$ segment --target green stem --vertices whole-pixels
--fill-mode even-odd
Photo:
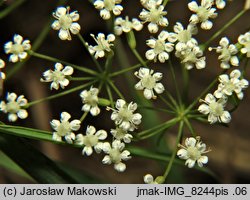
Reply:
[[[178,135],[177,136],[176,143],[176,147],[172,154],[172,155],[169,162],[166,170],[163,176],[165,180],[169,174],[169,173],[172,168],[173,163],[175,159],[178,147],[179,142],[180,144],[180,139],[182,135],[183,131],[183,127],[184,123],[182,120],[179,125]]]
[[[4,10],[0,12],[0,19],[4,18],[5,17],[9,14],[15,9],[17,8],[27,0],[16,0]]]
[[[248,10],[243,10],[240,12],[233,18],[229,21],[219,30],[211,37],[202,45],[201,44],[202,50],[205,50],[211,42],[215,39],[224,31],[236,21]]]
[[[116,93],[119,97],[119,98],[124,99],[126,99],[124,97],[118,89],[113,83],[111,80],[108,80],[108,82],[111,87]]]
[[[142,58],[138,52],[135,48],[131,48],[132,51],[135,56],[138,60],[144,67],[148,68],[147,64],[146,63]]]
[[[186,125],[191,133],[193,137],[196,137],[196,135],[192,125],[186,117],[184,120],[184,121]]]
[[[169,0],[164,0],[163,5],[165,7]]]
[[[183,92],[182,96],[183,102],[188,102],[188,98],[189,86],[189,72],[182,64],[182,71],[183,85],[184,85],[183,88]]]
[[[138,108],[141,108],[155,111],[159,111],[171,114],[175,114],[175,112],[173,111],[161,108],[152,107],[150,106],[146,106],[138,105]]]
[[[68,94],[75,92],[91,85],[95,83],[97,81],[93,81],[88,83],[87,83],[83,85],[81,85],[77,87],[70,89],[66,91],[64,91],[60,93],[50,96],[47,97],[42,99],[36,100],[27,104],[25,107],[26,108],[27,108],[36,104],[46,101],[54,99]]]
[[[106,84],[106,88],[109,98],[109,99],[111,103],[111,107],[114,108],[114,102],[112,93],[110,88],[108,84]]]
[[[154,127],[147,130],[145,130],[137,134],[138,139],[143,140],[141,139],[146,139],[155,135],[173,126],[178,122],[181,120],[177,118],[174,118],[170,120],[158,125],[154,126]]]
[[[88,114],[88,112],[84,112],[84,113],[80,119],[80,120],[82,123]]]
[[[129,71],[131,71],[140,67],[141,67],[141,63],[135,65],[134,66],[128,67],[116,72],[111,73],[109,76],[110,77],[114,77],[121,74],[125,73]]]
[[[95,78],[93,77],[69,77],[68,79],[71,81],[85,81],[92,80]]]
[[[187,111],[190,111],[201,98],[207,93],[208,93],[209,89],[210,91],[213,86],[214,88],[214,86],[218,81],[218,77],[216,77],[210,84],[197,98],[188,106]],[[220,74],[224,74],[228,69],[226,69]]]
[[[169,59],[168,61],[170,68],[172,76],[174,83],[175,88],[178,102],[179,102],[180,105],[181,103],[181,99],[178,86],[176,78],[175,73],[171,60]]]
[[[65,65],[68,65],[80,71],[82,71],[89,74],[93,75],[97,75],[97,73],[96,72],[92,70],[81,66],[75,65],[71,63],[69,63],[65,61],[63,61],[59,59],[49,56],[43,54],[37,53],[33,51],[29,51],[28,53],[32,56],[42,59],[47,60],[53,62],[57,62],[61,63]]]
[[[102,71],[102,69],[99,63],[95,57],[91,54],[90,53],[88,49],[89,49],[87,43],[84,39],[80,33],[78,34],[77,35],[79,39],[82,43],[86,49],[89,53],[89,55],[90,55],[92,59],[99,71]]]
[[[112,66],[114,54],[114,53],[111,49],[111,53],[110,51],[106,59],[105,66],[105,74],[108,75]]]
[[[171,109],[174,111],[176,110],[178,106],[177,105],[174,99],[173,98],[170,93],[165,90],[165,92],[168,98],[172,103],[172,104],[168,101],[161,95],[159,95],[160,99]]]

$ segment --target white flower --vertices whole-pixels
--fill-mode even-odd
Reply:
[[[93,152],[93,148],[95,149],[96,153],[100,153],[102,151],[102,147],[103,143],[98,140],[103,140],[107,138],[107,132],[104,130],[100,130],[96,132],[96,130],[94,126],[88,126],[86,131],[86,135],[84,137],[82,134],[78,134],[76,137],[75,143],[79,145],[84,145],[84,147],[82,151],[82,155],[87,154],[85,155],[90,156]]]
[[[247,88],[249,84],[247,80],[242,78],[241,77],[241,73],[237,68],[230,73],[230,78],[227,74],[223,74],[219,76],[220,85],[219,83],[218,88],[214,93],[214,94],[216,98],[220,98],[224,95],[231,96],[235,91],[235,93],[239,99],[243,99],[244,94],[243,94],[242,90]]]
[[[145,55],[148,60],[154,60],[156,63],[157,59],[162,63],[169,59],[169,52],[172,52],[174,48],[172,47],[175,46],[171,43],[166,42],[167,37],[168,39],[169,33],[166,31],[160,31],[162,32],[158,35],[158,39],[153,38],[146,41],[146,43],[151,49],[146,52]]]
[[[193,68],[194,66],[198,69],[202,69],[206,67],[205,57],[203,56],[203,52],[198,45],[194,40],[191,40],[184,45],[178,49],[178,46],[175,47],[177,48],[175,53],[176,57],[180,58],[181,59],[181,63],[183,63],[186,69],[189,70]]]
[[[1,59],[0,60],[0,80],[3,79],[7,78],[6,77],[4,72],[1,72],[1,68],[2,70],[5,66],[5,62]]]
[[[173,43],[177,41],[178,41],[176,45],[176,49],[179,50],[184,50],[186,47],[186,43],[190,41],[194,42],[192,43],[197,43],[197,41],[191,36],[197,34],[198,30],[196,26],[192,24],[189,24],[187,28],[188,29],[184,29],[184,28],[181,23],[177,22],[176,21],[176,25],[174,25],[174,33],[172,32],[169,33],[168,40],[169,41]]]
[[[24,98],[24,95],[20,95],[18,98],[17,95],[14,93],[7,93],[7,98],[6,96],[7,103],[4,102],[6,101],[1,101],[0,106],[0,111],[1,111],[5,113],[9,113],[8,115],[8,119],[10,122],[14,122],[18,119],[16,118],[24,119],[28,117],[28,113],[24,108],[28,103],[27,99]]]
[[[247,57],[250,57],[250,32],[245,33],[244,35],[240,35],[238,38],[238,42],[244,47],[241,47],[241,53],[246,54]]]
[[[107,110],[112,109],[113,111],[113,113],[111,115],[111,119],[115,121],[115,124],[121,128],[126,131],[132,131],[137,128],[137,124],[138,126],[141,122],[141,118],[142,118],[141,114],[137,113],[134,114],[134,113],[137,108],[137,104],[132,102],[130,102],[127,106],[127,103],[122,99],[118,99],[115,106],[117,110],[113,109],[108,107]]]
[[[236,55],[238,52],[238,50],[236,46],[232,44],[229,45],[229,40],[225,37],[223,37],[219,43],[221,45],[216,48],[216,52],[222,54],[217,58],[222,61],[220,66],[224,69],[228,69],[230,68],[230,64],[234,66],[238,66],[239,64],[239,60],[237,56]],[[214,48],[209,48],[209,50],[212,50]]]
[[[226,2],[223,0],[215,0],[216,7],[219,9],[223,9],[226,5]]]
[[[121,128],[117,127],[115,128],[117,129],[111,129],[111,131],[110,131],[113,136],[116,140],[124,141],[126,143],[130,143],[132,138],[134,137],[125,130]]]
[[[86,112],[90,112],[92,116],[97,116],[100,112],[100,108],[98,106],[98,96],[99,90],[100,89],[91,87],[89,91],[85,90],[80,93],[80,97],[82,98],[82,101],[84,104],[82,108],[83,111]]]
[[[162,4],[162,0],[150,0],[146,2],[142,5],[147,9],[143,9],[140,14],[139,16],[141,20],[142,20],[145,22],[149,22],[148,27],[149,32],[154,33],[155,33],[159,30],[158,25],[161,26],[165,27],[168,25],[168,21],[166,17],[164,17],[167,13],[166,11],[162,11],[164,10],[164,6],[160,4]]]
[[[105,20],[106,20],[110,19],[111,15],[111,13],[112,11],[114,15],[120,15],[123,8],[120,4],[123,1],[121,0],[96,0],[94,3],[95,8],[99,10],[100,10],[100,16]]]
[[[162,83],[156,83],[162,79],[162,73],[158,72],[154,73],[154,71],[147,68],[140,68],[138,72],[137,70],[134,75],[140,79],[142,79],[135,85],[135,89],[140,90],[144,90],[144,97],[147,99],[151,99],[151,98],[155,99],[156,97],[154,93],[154,91],[158,94],[162,94],[165,89]]]
[[[54,30],[59,30],[59,31],[58,35],[61,40],[72,40],[70,32],[73,34],[78,34],[81,28],[79,24],[75,21],[78,21],[80,16],[79,15],[77,11],[72,11],[74,12],[69,13],[70,7],[64,8],[66,7],[58,7],[54,13],[53,11],[53,18],[54,16],[57,20],[54,21],[51,26]]]
[[[154,178],[151,174],[147,174],[143,177],[144,183],[149,184],[157,184],[164,183],[165,179],[163,176],[159,176],[154,179]]]
[[[105,56],[105,52],[110,52],[113,45],[111,42],[114,42],[115,38],[116,37],[112,34],[107,35],[107,39],[105,39],[105,35],[103,33],[99,33],[97,37],[95,37],[92,33],[91,35],[94,39],[97,44],[98,45],[94,46],[89,45],[89,50],[90,54],[94,55],[96,59],[100,57],[100,58]]]
[[[62,112],[60,121],[58,120],[53,119],[50,123],[52,128],[56,131],[54,132],[53,133],[53,140],[60,141],[62,141],[62,138],[63,136],[67,143],[72,143],[75,138],[75,133],[74,135],[73,131],[78,131],[80,128],[81,121],[79,120],[72,120],[70,123],[69,120],[71,117],[71,115],[70,114],[66,112]]]
[[[147,174],[143,177],[144,183],[149,184],[158,184],[154,179],[154,178],[151,174]]]
[[[224,110],[224,108],[227,102],[227,98],[224,96],[217,101],[215,97],[211,94],[210,93],[206,95],[205,100],[201,100],[206,104],[201,104],[198,109],[198,111],[205,115],[208,115],[208,122],[210,122],[212,124],[217,122],[218,121],[224,123],[229,123],[231,120],[231,116],[229,112]]]
[[[201,23],[201,28],[207,30],[211,29],[213,25],[209,18],[215,18],[217,15],[217,13],[215,13],[216,9],[211,7],[213,6],[214,0],[201,0],[201,6],[198,6],[197,2],[195,1],[190,2],[188,5],[188,6],[191,11],[196,13],[191,16],[189,21],[193,24]]]
[[[13,38],[14,42],[14,43],[11,41],[7,42],[4,46],[5,53],[8,54],[13,54],[9,56],[9,61],[14,63],[20,61],[24,60],[28,55],[27,51],[31,49],[30,41],[28,40],[23,40],[23,37],[21,35],[15,34]]]
[[[115,27],[114,26],[114,31],[116,35],[120,35],[124,32],[127,33],[131,31],[133,29],[137,31],[140,31],[143,27],[142,23],[137,19],[135,18],[132,19],[132,21],[129,21],[129,19],[127,15],[125,19],[123,19],[120,17],[116,18],[114,23]]]
[[[178,149],[177,156],[181,159],[182,159],[186,160],[185,165],[186,165],[190,168],[193,168],[196,162],[198,162],[197,163],[199,167],[203,167],[203,164],[207,164],[208,160],[208,157],[203,155],[204,154],[209,152],[211,150],[206,150],[206,144],[205,144],[200,141],[200,137],[195,137],[197,138],[189,137],[191,138],[186,138],[185,142],[185,146],[184,146],[180,144],[178,146],[182,148],[179,151]]]
[[[55,65],[55,69],[54,71],[50,70],[48,70],[43,73],[44,79],[41,78],[40,81],[45,82],[52,82],[50,86],[51,91],[53,87],[55,89],[58,90],[59,88],[59,84],[62,89],[69,84],[69,81],[66,76],[69,76],[73,74],[73,68],[69,66],[65,66],[65,69],[61,63],[56,63]]]
[[[114,167],[118,172],[122,172],[125,171],[126,167],[126,165],[121,161],[125,160],[124,161],[131,159],[130,152],[127,150],[123,150],[125,146],[126,145],[118,140],[116,140],[112,142],[112,148],[110,144],[110,143],[107,142],[103,143],[103,150],[107,155],[102,159],[103,164],[109,164],[114,163]]]

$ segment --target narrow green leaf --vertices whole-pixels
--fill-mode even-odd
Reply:
[[[16,138],[12,136],[8,135],[0,135],[0,149],[9,157],[14,161],[30,175],[35,180],[39,183],[48,183],[52,184],[59,183],[76,183],[78,182],[74,179],[55,163],[46,156],[22,139]]]
[[[25,178],[30,181],[34,181],[33,182],[35,181],[19,166],[5,154],[1,151],[0,152],[0,167],[1,167],[20,176]]]

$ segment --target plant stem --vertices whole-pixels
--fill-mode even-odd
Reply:
[[[57,62],[61,63],[65,65],[68,65],[80,71],[82,71],[89,74],[93,75],[97,75],[97,73],[96,72],[92,70],[81,66],[75,65],[71,63],[69,63],[65,61],[63,61],[59,59],[49,56],[43,54],[37,53],[33,51],[29,51],[29,54],[32,56],[42,59],[47,60],[53,62]]]
[[[86,117],[87,116],[89,112],[84,112],[84,113],[80,119],[81,122],[83,122]]]
[[[162,131],[163,131],[173,126],[178,122],[181,120],[178,118],[174,118],[170,120],[158,125],[154,126],[154,127],[147,130],[141,132],[137,134],[137,136],[140,140],[145,139],[146,139],[155,135]]]
[[[186,125],[191,133],[193,137],[196,137],[196,135],[192,125],[187,118],[184,118],[184,121]]]
[[[175,87],[177,98],[177,99],[180,105],[182,103],[181,100],[181,99],[178,86],[176,78],[175,73],[171,60],[169,58],[168,63],[169,63],[171,72]]]
[[[169,0],[164,0],[163,5],[165,7]]]
[[[179,142],[180,144],[180,139],[182,135],[183,131],[183,127],[184,123],[183,121],[180,121],[178,133],[176,141],[176,147],[172,154],[172,155],[169,162],[166,170],[163,176],[165,180],[169,174],[170,171],[172,167],[173,163],[174,162],[178,147]]]
[[[126,99],[124,97],[118,89],[111,80],[108,80],[108,82],[111,87],[116,93],[119,97],[119,98],[124,99]]]
[[[109,98],[109,99],[111,103],[111,107],[114,108],[114,102],[112,93],[110,88],[108,84],[106,84],[106,88]]]
[[[190,111],[195,105],[208,91],[217,83],[218,79],[218,77],[216,77],[210,84],[197,98],[188,106],[187,111]],[[228,69],[226,69],[220,74],[224,74]]]
[[[15,0],[17,1],[13,1],[13,3],[7,7],[7,8],[0,12],[0,19],[4,18],[5,17],[9,14],[15,9],[17,8],[27,0]]]
[[[188,102],[188,98],[189,86],[189,72],[182,64],[182,71],[183,85],[184,85],[183,88],[183,92],[182,96],[183,102]]]
[[[165,93],[170,101],[172,102],[172,106],[170,102],[165,99],[162,95],[159,95],[159,96],[164,103],[171,109],[174,111],[176,110],[178,106],[176,102],[172,96],[169,92],[165,90]]]
[[[204,50],[206,49],[211,42],[215,39],[224,31],[236,21],[248,10],[243,10],[240,12],[233,18],[229,21],[219,30],[211,37],[202,45],[201,44],[201,49]]]
[[[89,54],[91,57],[94,63],[100,72],[102,71],[102,69],[99,63],[95,57],[89,52],[87,43],[84,39],[80,33],[76,35],[78,36],[78,37],[81,42],[89,53]]]
[[[116,76],[127,72],[138,68],[141,67],[142,64],[140,63],[133,66],[129,67],[128,67],[116,72],[111,73],[109,76],[110,77],[115,77]]]
[[[68,79],[71,81],[86,81],[96,79],[93,77],[69,77]]]
[[[138,52],[135,48],[131,48],[131,49],[133,53],[141,64],[145,67],[148,68],[147,64],[146,63],[142,58]]]
[[[42,99],[36,100],[27,104],[25,107],[26,108],[27,108],[36,104],[46,101],[54,99],[68,94],[75,92],[91,85],[95,83],[97,81],[93,81],[88,83],[87,83],[71,89],[65,91],[54,95],[50,96],[47,97]]]
[[[150,110],[159,111],[171,114],[175,114],[175,112],[173,111],[161,108],[152,107],[150,106],[146,106],[138,105],[138,108],[141,108]]]

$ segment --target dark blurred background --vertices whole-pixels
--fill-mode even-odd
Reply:
[[[218,180],[196,170],[178,166],[174,168],[168,182],[173,183],[250,183],[250,122],[248,114],[250,113],[250,93],[248,89],[244,91],[245,96],[239,107],[232,115],[232,121],[228,127],[198,123],[194,122],[195,131],[202,136],[203,141],[214,150],[208,154],[209,160],[208,167],[218,176]],[[123,173],[116,172],[112,166],[103,165],[101,162],[103,155],[94,154],[90,157],[81,157],[81,150],[70,147],[56,145],[46,142],[28,141],[53,160],[64,163],[69,166],[76,169],[81,173],[85,173],[106,183],[143,183],[142,177],[148,172],[155,176],[160,175],[164,172],[164,165],[148,159],[134,157],[127,162],[127,170]],[[0,46],[3,47],[6,42],[12,40],[14,34],[19,34],[33,42],[52,18],[51,14],[57,6],[58,1],[54,0],[27,0],[6,17],[0,19]],[[54,68],[54,63],[32,57],[20,70],[4,83],[3,100],[6,92],[13,92],[24,95],[29,101],[39,99],[58,92],[49,90],[49,84],[39,82],[44,71]],[[49,102],[45,102],[32,107],[28,110],[29,118],[25,120],[19,120],[14,124],[52,131],[49,124],[52,119],[58,119],[61,111],[67,111],[72,115],[72,119],[78,118],[83,114],[80,110],[82,105],[78,92]],[[82,65],[94,69],[94,65],[77,37],[73,36],[71,41],[62,41],[57,37],[58,32],[51,29],[37,51],[72,63]],[[107,24],[99,16],[99,12],[86,0],[79,1],[68,1],[63,5],[69,5],[72,11],[78,10],[80,16],[81,34],[88,41],[93,44],[93,40],[89,34],[95,34],[99,32],[108,33]],[[201,71],[194,69],[190,71],[190,99],[198,95],[221,71],[216,53],[207,53],[207,67]],[[199,34],[195,36],[200,44],[204,42],[233,17],[243,9],[245,0],[235,0],[228,4],[224,10],[219,10],[217,18],[213,20],[214,26],[212,30],[208,31],[199,30]],[[167,17],[170,23],[167,29],[171,31],[174,24],[179,20],[185,27],[191,14],[187,7],[189,1],[183,0],[171,0],[165,8],[168,12]],[[231,43],[236,43],[238,36],[249,30],[250,20],[250,13],[249,11],[222,34],[230,39]],[[104,114],[96,118],[88,117],[80,131],[84,134],[87,124],[93,124],[98,129],[110,129],[110,114],[103,109]],[[0,166],[0,183],[30,183],[31,181],[20,176]],[[137,17],[142,9],[139,1],[123,0],[124,11],[121,16]],[[145,25],[143,30],[136,35],[139,51],[143,57],[147,48],[145,42],[150,36]],[[170,72],[166,65],[151,64],[164,73],[164,83],[169,90],[174,92],[173,84],[170,77]],[[164,138],[170,147],[175,143],[176,129],[171,129]],[[130,95],[126,93],[126,84],[121,84],[125,81],[122,77],[115,80],[115,84],[124,91],[128,102],[133,100]],[[176,59],[174,63],[177,74],[178,84],[182,84],[180,67]],[[128,61],[131,65],[139,63],[132,54],[128,53]],[[8,0],[0,7],[1,11],[15,2],[14,0]],[[7,61],[8,57],[1,48],[0,52],[1,58]],[[16,65],[6,62],[7,67],[3,70],[7,71]],[[127,51],[128,49],[124,35],[121,39]],[[211,46],[217,46],[220,37],[212,42]],[[1,113],[0,120],[6,120],[7,116]],[[81,76],[79,72],[75,71],[74,76]],[[139,143],[147,146],[150,141]],[[167,119],[164,115],[160,115],[161,120]],[[114,67],[118,66],[119,62],[114,62]],[[248,69],[246,79],[250,78]],[[71,83],[70,87],[80,83]]]

